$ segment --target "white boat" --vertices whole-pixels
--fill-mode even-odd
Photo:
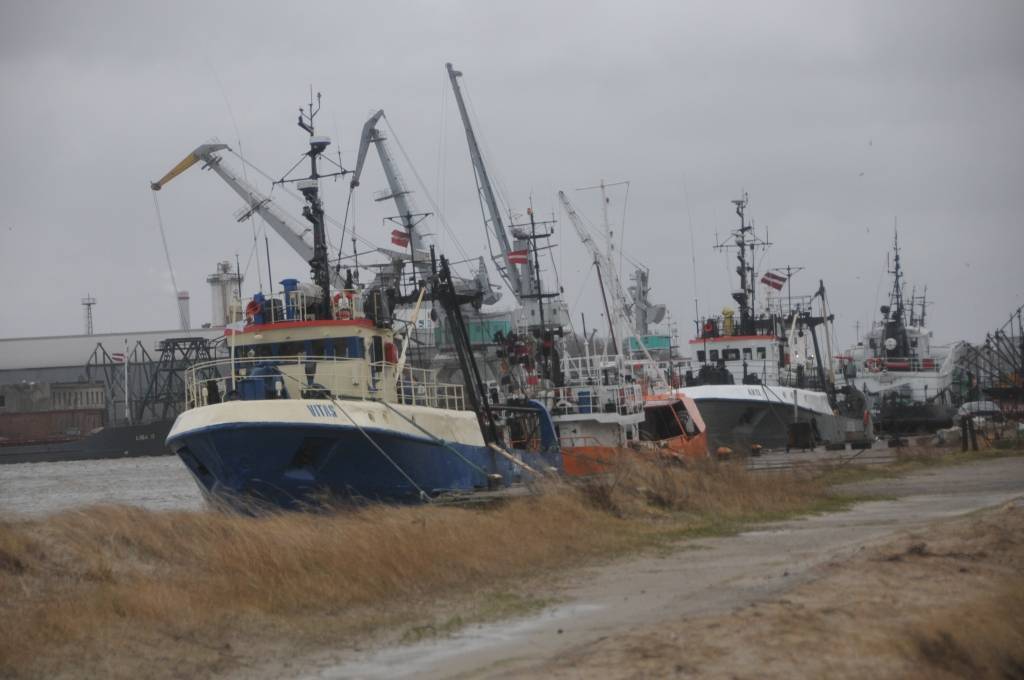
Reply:
[[[685,385],[676,391],[693,399],[706,423],[710,447],[746,451],[755,446],[766,448],[832,446],[868,443],[873,437],[872,422],[863,398],[853,385],[837,386],[831,364],[828,327],[831,322],[823,283],[813,296],[784,300],[777,298],[755,315],[756,274],[753,265],[753,250],[761,244],[746,219],[747,196],[734,202],[741,226],[732,233],[732,241],[719,247],[736,248],[740,286],[732,295],[740,310],[724,309],[722,315],[701,319],[699,336],[689,342],[700,369],[686,372]],[[789,277],[766,272],[759,282],[779,291]]]

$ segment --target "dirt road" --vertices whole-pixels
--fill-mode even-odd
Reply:
[[[555,596],[562,603],[525,619],[474,627],[447,638],[368,652],[338,651],[264,667],[256,675],[319,678],[400,678],[561,676],[565,677],[630,676],[646,667],[641,662],[682,646],[667,632],[692,621],[733,614],[754,604],[773,602],[811,582],[823,580],[884,544],[941,521],[1024,497],[1024,458],[1006,458],[963,466],[930,469],[900,478],[858,484],[849,491],[892,499],[865,502],[848,511],[770,525],[732,537],[702,539],[684,544],[670,554],[619,562],[585,571],[541,596]],[[639,657],[609,652],[620,640],[658,639],[649,650],[640,644]],[[667,671],[688,674],[696,669],[677,665],[649,671],[655,677]],[[587,659],[617,659],[612,666],[593,666]]]

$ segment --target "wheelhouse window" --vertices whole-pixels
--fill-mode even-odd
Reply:
[[[744,360],[747,360],[752,359],[752,349],[750,348],[743,348],[742,351],[742,356]]]
[[[710,360],[713,362],[717,362],[719,359],[719,351],[717,350],[711,350],[710,353]]]
[[[722,355],[724,360],[729,361],[736,361],[740,359],[740,353],[739,349],[724,349]]]
[[[766,348],[764,347],[758,347],[757,350],[757,358],[762,360],[766,358]]]
[[[705,363],[707,354],[704,350],[698,350],[697,353],[697,360],[701,363]]]

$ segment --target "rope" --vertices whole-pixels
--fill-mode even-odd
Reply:
[[[432,501],[426,493],[373,439],[341,406],[337,400],[332,397],[331,400],[341,413],[346,416],[367,440],[420,494],[420,499],[427,502]]]
[[[449,450],[469,466],[482,474],[486,478],[489,474],[488,472],[468,459],[442,439],[434,435],[411,419],[406,416],[396,409],[390,404],[386,402],[379,402],[398,415],[417,429],[426,435],[436,443],[441,445]]]
[[[191,324],[185,324],[185,319],[177,297],[179,290],[177,285],[166,239],[162,216],[160,210],[156,191],[154,189],[151,193],[153,199],[156,216],[166,261],[175,295],[175,305],[177,309],[179,318],[179,322],[181,326],[191,326]],[[188,335],[191,335],[190,328],[186,327],[184,329]]]
[[[339,265],[342,258],[342,252],[344,247],[345,237],[347,229],[347,224],[351,203],[353,189],[350,185],[342,226],[341,238],[338,250],[338,255]]]
[[[436,216],[462,256],[466,260],[470,259],[467,253],[455,233],[451,228],[446,219],[443,211],[434,200],[411,160],[409,156],[390,123],[390,121],[385,115],[384,120],[390,134],[416,180],[416,181],[430,205],[434,209]]]

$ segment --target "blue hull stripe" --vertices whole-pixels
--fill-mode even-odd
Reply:
[[[354,426],[336,424],[256,423],[220,423],[169,436],[167,445],[179,455],[205,492],[230,500],[243,496],[283,507],[301,506],[325,495],[350,496],[386,500],[406,500],[418,498],[417,490]],[[486,476],[441,443],[419,436],[390,430],[364,428],[367,434],[423,489],[431,494],[449,491],[469,491],[487,487]],[[500,474],[505,484],[520,480],[521,469],[484,446],[449,442],[446,444],[488,474]],[[521,452],[527,465],[558,466],[558,453],[541,454]]]

